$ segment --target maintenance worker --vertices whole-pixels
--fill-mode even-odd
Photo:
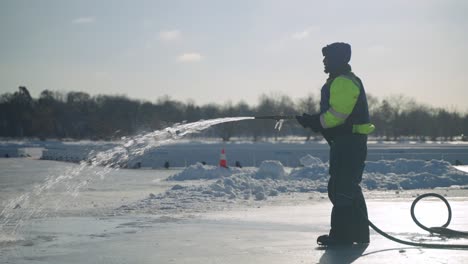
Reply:
[[[333,205],[331,216],[331,228],[328,235],[318,236],[317,243],[324,246],[362,244],[369,244],[369,229],[367,217],[367,209],[365,201],[360,185],[367,155],[367,135],[375,129],[374,125],[370,123],[367,100],[362,82],[351,70],[349,63],[351,56],[351,46],[346,43],[333,43],[322,48],[324,68],[329,77],[321,90],[320,113],[311,115],[306,113],[296,117],[298,122],[304,127],[321,133],[330,145],[328,195]]]

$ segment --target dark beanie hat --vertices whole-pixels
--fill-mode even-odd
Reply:
[[[328,45],[322,48],[322,54],[329,60],[339,64],[348,64],[351,58],[351,46],[347,43],[340,42],[336,42]]]

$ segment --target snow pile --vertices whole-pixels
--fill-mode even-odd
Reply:
[[[224,196],[230,199],[240,198],[245,199],[249,199],[254,196],[256,200],[264,200],[267,195],[274,196],[278,195],[278,191],[276,191],[271,181],[269,182],[252,179],[251,175],[245,174],[239,174],[232,177],[228,178],[221,179],[210,185],[209,185],[207,189],[203,191],[204,194],[213,195],[216,197],[222,197]]]
[[[453,168],[449,162],[437,160],[431,160],[429,161],[419,160],[397,159],[393,160],[370,161],[366,163],[362,184],[363,187],[369,189],[385,189],[389,190],[400,189],[416,189],[442,187],[446,187],[454,185],[468,185],[468,174]],[[300,160],[304,167],[295,168],[288,175],[280,161],[263,161],[258,169],[232,168],[227,169],[214,166],[202,165],[198,163],[189,167],[180,173],[168,179],[180,181],[202,179],[217,179],[236,176],[242,174],[242,179],[257,180],[272,180],[277,183],[280,180],[291,182],[294,181],[312,181],[316,191],[324,191],[323,187],[326,183],[329,177],[328,170],[328,164],[313,156],[307,155]],[[297,189],[296,185],[291,191]],[[281,185],[286,186],[283,182]]]
[[[318,158],[314,157],[310,155],[306,155],[300,159],[300,163],[305,167],[301,168],[297,168],[293,169],[289,177],[293,179],[303,179],[318,180],[322,181],[327,179],[329,177],[328,170],[328,163],[324,163]]]
[[[454,185],[468,185],[468,177],[467,173],[458,170],[451,166],[449,162],[438,160],[431,160],[429,161],[419,160],[397,159],[395,160],[383,160],[375,162],[367,162],[363,179],[363,185],[369,189],[400,189],[417,189],[441,187],[448,187]]]
[[[299,192],[322,191],[326,190],[326,181],[303,181],[299,180],[293,181],[288,180],[286,171],[283,165],[278,161],[263,161],[258,169],[250,168],[227,168],[205,165],[198,163],[187,168],[181,172],[170,177],[166,180],[179,181],[205,179],[217,179],[217,181],[206,186],[188,187],[183,187],[180,185],[175,185],[170,191],[182,190],[185,192],[191,192],[192,195],[216,198],[222,197],[230,199],[248,199],[253,198],[256,200],[263,200],[270,196],[275,196],[280,193],[295,192]]]
[[[253,201],[262,201],[281,194],[294,193],[306,193],[321,196],[317,191],[323,192],[326,191],[326,182],[321,182],[306,180],[274,180],[269,178],[263,179],[254,179],[255,173],[240,173],[218,179],[213,182],[200,185],[185,185],[177,184],[165,192],[157,195],[151,194],[146,198],[135,203],[119,207],[115,213],[120,214],[131,212],[154,213],[155,211],[171,213],[178,212],[202,212],[208,209],[224,209],[227,205],[246,202],[248,204]]]
[[[247,169],[243,169],[235,167],[224,168],[222,167],[208,165],[204,165],[201,163],[197,163],[190,166],[183,170],[183,171],[168,178],[168,180],[181,181],[189,180],[210,179],[215,179],[223,177],[227,177],[235,174],[248,171]]]
[[[251,178],[256,179],[281,179],[285,178],[287,174],[281,162],[268,160],[267,161],[263,161],[258,169],[250,168],[244,168],[232,167],[226,168],[217,166],[205,165],[197,163],[188,167],[181,172],[174,175],[168,178],[168,180],[181,181],[189,180],[212,179],[217,179],[231,176],[239,174],[244,174]]]
[[[429,173],[442,175],[451,172],[456,171],[449,162],[440,160],[429,160],[431,161],[418,160],[401,159],[402,158],[394,160],[382,160],[374,162],[370,161],[366,162],[366,166],[365,171],[368,173],[377,173],[381,174],[392,173],[403,175],[414,173]]]
[[[255,173],[255,178],[260,179],[264,179],[268,178],[275,179],[281,179],[285,177],[286,176],[286,172],[282,163],[278,161],[268,160],[262,162],[256,174]]]
[[[283,194],[298,193],[306,193],[319,195],[327,191],[328,173],[328,163],[323,163],[320,159],[307,155],[300,160],[304,167],[294,169],[288,174],[282,164],[277,161],[264,161],[258,169],[252,168],[222,168],[198,163],[171,177],[167,180],[181,181],[203,179],[208,180],[192,186],[190,182],[176,184],[166,192],[157,195],[151,194],[146,198],[135,203],[117,208],[122,212],[134,211],[154,212],[154,210],[170,212],[185,211],[201,211],[211,208],[224,208],[227,204],[266,200],[272,197]],[[363,176],[362,187],[370,190],[375,189],[411,189],[445,187],[456,185],[468,185],[468,174],[453,168],[448,162],[432,160],[428,161],[399,159],[391,161],[385,160],[374,162],[367,162],[366,170]]]
[[[319,166],[323,165],[323,164],[322,160],[316,157],[312,156],[309,154],[307,154],[307,155],[299,159],[301,165],[305,167],[312,167]]]

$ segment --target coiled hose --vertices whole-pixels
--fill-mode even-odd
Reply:
[[[464,236],[468,237],[468,232],[459,231],[446,228],[450,223],[452,215],[451,207],[446,199],[442,195],[434,193],[427,193],[417,197],[413,202],[411,208],[411,216],[413,220],[418,226],[432,234],[439,234],[445,236],[458,236],[456,237]],[[447,221],[443,226],[439,227],[427,227],[420,223],[417,219],[414,213],[414,209],[416,205],[419,201],[426,197],[434,197],[438,198],[444,202],[447,207],[448,211],[448,217]],[[386,233],[373,224],[370,220],[368,220],[369,226],[382,236],[395,242],[407,245],[420,247],[440,249],[468,249],[468,245],[458,244],[447,244],[425,243],[421,243],[409,241],[402,240]]]

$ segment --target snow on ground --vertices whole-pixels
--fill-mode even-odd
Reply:
[[[252,200],[260,201],[281,195],[285,195],[293,193],[303,193],[318,197],[327,191],[328,173],[328,164],[313,156],[307,155],[300,159],[303,166],[291,169],[284,167],[279,161],[263,161],[258,168],[225,168],[197,163],[166,179],[175,183],[171,189],[157,195],[153,194],[133,204],[124,205],[118,209],[122,212],[137,211],[153,212],[162,210],[167,211],[196,210],[201,211],[204,205],[226,204]],[[435,160],[428,161],[418,160],[397,159],[389,161],[385,160],[374,162],[368,162],[363,176],[362,187],[368,190],[398,190],[431,189],[441,187],[450,187],[456,189],[468,189],[468,173],[453,168],[448,162]],[[191,184],[196,180],[205,180],[201,183]]]
[[[418,189],[425,188],[446,187],[454,185],[468,185],[468,175],[467,173],[455,168],[449,162],[438,160],[432,160],[428,161],[420,160],[398,159],[394,160],[367,161],[363,178],[363,187],[369,189]],[[254,179],[264,179],[285,180],[289,181],[305,179],[320,182],[328,179],[328,163],[324,163],[319,159],[310,155],[306,155],[300,159],[302,167],[295,168],[288,174],[281,162],[275,161],[266,161],[262,162],[259,168],[238,168],[234,167],[228,168],[206,165],[199,163],[188,167],[181,172],[170,177],[169,180],[183,181],[187,180],[208,179],[218,179],[228,177],[235,177],[242,176]]]
[[[80,189],[78,197],[71,196],[67,187],[75,182],[65,180],[9,213],[14,214],[27,213],[41,206],[44,210],[30,218],[21,218],[19,229],[12,235],[0,233],[0,263],[9,263],[186,263],[377,263],[464,263],[468,258],[466,251],[441,251],[400,246],[371,232],[371,243],[368,248],[334,251],[316,249],[315,238],[329,229],[330,204],[326,196],[326,188],[328,164],[313,156],[304,156],[301,160],[303,167],[294,168],[284,167],[279,161],[265,161],[257,168],[220,168],[216,166],[196,164],[180,170],[112,170],[103,180],[98,176],[103,167],[95,167],[91,170],[82,170],[74,181],[90,180],[89,184]],[[425,186],[428,175],[438,175],[459,186],[431,190],[448,196],[453,208],[453,229],[467,230],[466,198],[468,191],[463,188],[468,173],[453,170],[450,164],[437,161],[405,160],[385,160],[370,164],[365,178],[401,182],[415,175],[416,186]],[[394,235],[410,240],[465,244],[467,239],[448,239],[427,235],[411,222],[408,209],[412,198],[425,190],[388,190],[388,184],[377,183],[378,190],[364,190],[372,221]],[[27,193],[65,171],[80,168],[77,164],[26,159],[1,159],[0,164],[0,196],[3,206],[14,196]],[[430,206],[426,213],[432,219],[435,201],[428,201]],[[442,182],[428,181],[435,187]]]

